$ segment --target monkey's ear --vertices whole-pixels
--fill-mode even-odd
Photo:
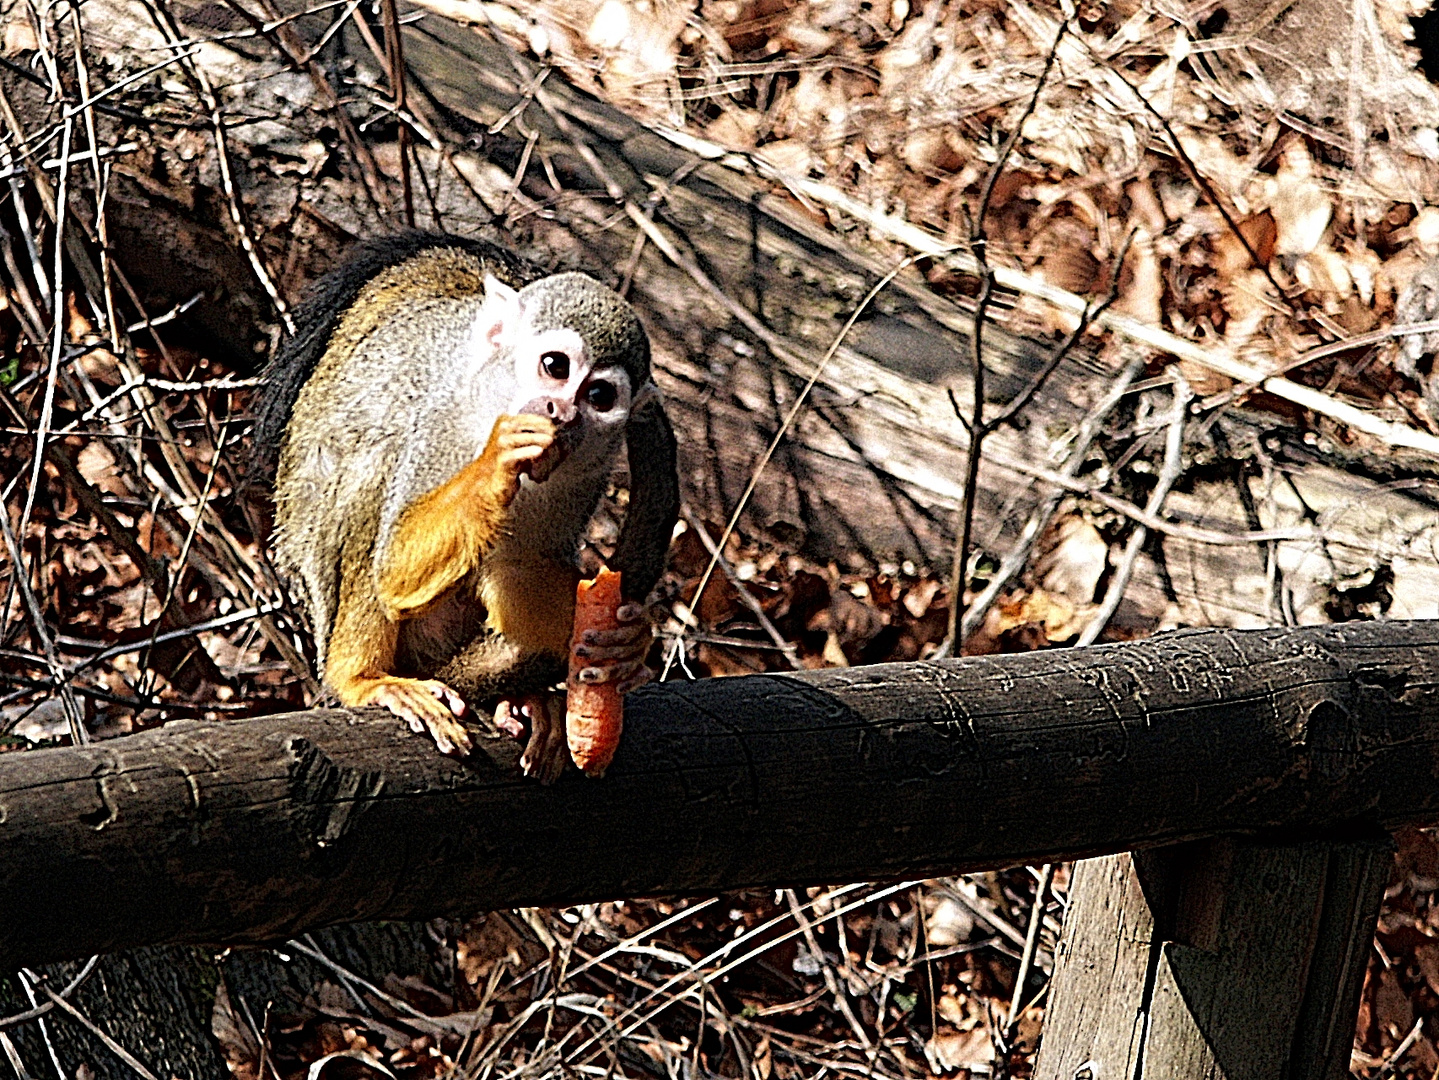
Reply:
[[[496,346],[518,328],[521,312],[521,303],[518,291],[501,281],[492,274],[486,273],[484,281],[484,303],[481,317],[483,336],[492,346]]]

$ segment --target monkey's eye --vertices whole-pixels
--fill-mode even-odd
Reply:
[[[550,351],[542,354],[540,360],[540,366],[545,375],[559,381],[567,381],[570,373],[570,359],[564,352]]]
[[[590,385],[586,392],[586,400],[597,412],[606,412],[613,408],[617,399],[617,390],[614,384],[606,381],[599,381]]]

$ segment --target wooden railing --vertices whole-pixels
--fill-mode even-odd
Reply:
[[[1039,1075],[1051,1078],[1188,1075],[1338,1077],[1347,1066],[1358,986],[1388,866],[1388,829],[1439,818],[1439,622],[1351,624],[1303,630],[1184,632],[1122,646],[654,686],[630,696],[621,753],[602,781],[571,773],[550,788],[519,779],[510,740],[487,737],[470,762],[450,761],[384,714],[321,710],[214,724],[186,721],[91,746],[0,755],[0,970],[150,943],[274,940],[336,922],[758,886],[901,878],[1136,851],[1079,865],[1051,991]]]

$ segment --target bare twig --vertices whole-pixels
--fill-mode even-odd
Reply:
[[[1145,513],[1152,516],[1160,513],[1171,488],[1181,475],[1184,426],[1192,393],[1187,382],[1176,367],[1171,370],[1174,390],[1163,465],[1145,508]],[[1130,580],[1139,555],[1148,537],[1148,528],[1139,524],[1132,533],[1100,607],[1078,638],[1076,645],[1087,645],[1096,641],[1116,611]]]
[[[988,240],[984,225],[996,183],[1007,164],[1027,120],[1033,114],[1069,25],[1065,20],[1060,28],[1025,108],[987,173],[971,228],[970,251],[979,269],[980,289],[973,312],[970,346],[972,393],[970,415],[965,421],[956,406],[956,413],[970,434],[950,577],[951,582],[947,632],[935,655],[940,658],[961,652],[961,632],[980,467],[984,441],[998,424],[985,418],[985,370],[982,341],[997,277],[987,261]],[[1021,404],[1004,415],[1011,416],[1039,388],[1036,384],[1034,390],[1015,399]],[[1043,374],[1046,379],[1060,361],[1057,357]]]
[[[50,998],[53,1003],[83,1026],[144,1080],[159,1080],[156,1076],[127,1050],[62,996],[42,985],[38,987]]]
[[[1046,863],[1042,868],[1037,882],[1034,903],[1032,908],[1019,969],[1011,1002],[1005,1025],[1006,1040],[1012,1042],[1014,1029],[1020,1014],[1024,998],[1024,990],[1035,953],[1049,886],[1054,872],[1054,864]]]
[[[960,626],[959,639],[964,640],[981,624],[990,607],[1027,564],[1030,553],[1058,507],[1062,495],[1058,491],[1048,496],[1034,509],[1013,546],[985,588],[969,607]],[[1058,476],[1072,482],[1084,464],[1089,448],[1104,421],[1126,393],[1130,385],[1144,368],[1146,355],[1134,349],[1126,364],[1113,379],[1105,395],[1087,414],[1076,431],[1068,459]],[[1019,463],[1005,461],[1012,468]],[[1086,492],[1097,498],[1099,493]],[[1032,471],[1026,465],[1022,471]]]
[[[403,204],[406,226],[415,228],[414,200],[411,176],[411,144],[409,127],[403,115],[406,104],[406,74],[404,65],[402,36],[397,13],[396,0],[381,0],[384,23],[387,73],[397,121],[399,155]]]
[[[6,1017],[0,1017],[0,1032],[34,1020],[52,1011],[55,1007],[54,1002],[44,1002],[27,1011]],[[91,956],[82,968],[58,993],[59,998],[68,998],[82,985],[87,981],[94,972],[99,960],[99,956]]]
[[[794,645],[786,640],[765,612],[758,600],[748,591],[724,558],[721,550],[689,507],[684,505],[681,512],[689,526],[696,531],[706,549],[716,561],[731,584],[742,604],[748,608],[794,670],[803,670]]]
[[[1390,1075],[1397,1067],[1399,1063],[1421,1036],[1425,1017],[1421,1016],[1416,1021],[1406,1036],[1382,1062],[1376,1076],[1382,1077]]]
[[[1228,348],[1205,346],[1111,309],[1098,316],[1095,324],[1130,340],[1179,359],[1188,360],[1242,383],[1252,383],[1270,394],[1372,436],[1390,446],[1410,448],[1439,459],[1439,437],[1407,425],[1390,422],[1322,392],[1259,369],[1236,358]],[[786,173],[761,160],[730,153],[715,143],[660,128],[659,133],[679,145],[727,167],[771,177],[785,184],[797,197],[834,209],[865,225],[872,233],[887,237],[966,275],[980,272],[974,259],[901,217],[879,211],[831,185]],[[995,266],[993,270],[997,286],[1037,298],[1059,309],[1083,316],[1090,301],[1013,266]]]
[[[658,1015],[676,1002],[677,997],[663,997],[671,990],[685,981],[697,978],[699,972],[710,964],[722,960],[745,941],[754,939],[788,918],[788,914],[748,930],[743,937],[727,944],[694,964],[694,971],[682,972],[670,978],[608,1022],[604,1031],[592,1036],[565,1056],[567,1061],[575,1062],[581,1054],[593,1048],[606,1035],[621,1038],[629,1037],[652,1022]],[[704,972],[703,978],[712,982],[751,959],[802,933],[800,926],[781,934],[763,939],[762,943]],[[911,881],[882,888],[835,909],[832,914],[838,916],[912,887],[918,883]],[[855,884],[829,891],[830,898],[834,899],[863,886]],[[657,998],[662,998],[653,1008],[636,1018],[637,1013]]]
[[[846,1019],[860,1044],[867,1049],[872,1048],[872,1043],[850,1006],[846,992],[840,985],[834,970],[815,936],[813,925],[800,906],[793,889],[786,889],[785,894],[790,910],[804,937],[806,948],[819,968],[827,990],[833,999],[836,1007]]]
[[[773,437],[753,469],[749,480],[716,544],[715,552],[700,579],[690,601],[690,607],[696,607],[717,566],[718,556],[733,533],[766,467],[793,424],[823,372],[851,331],[856,322],[878,294],[900,273],[914,261],[916,257],[909,257],[903,260],[873,286],[856,307],[811,373]],[[666,658],[662,679],[667,676],[677,654],[673,648]]]
[[[224,119],[219,100],[204,65],[192,63],[192,57],[183,57],[186,68],[191,72],[200,90],[201,100],[210,118],[217,159],[230,217],[243,251],[256,277],[288,331],[294,333],[294,324],[288,313],[288,307],[260,255],[236,192],[232,172]],[[153,20],[179,58],[183,50],[182,37],[163,0],[148,0]]]

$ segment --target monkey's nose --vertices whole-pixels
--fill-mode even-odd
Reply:
[[[517,410],[522,413],[545,416],[553,421],[556,426],[562,428],[570,426],[580,416],[576,403],[572,400],[548,396],[533,399]]]
[[[579,413],[573,401],[551,398],[545,401],[546,415],[558,426],[565,426],[574,420]]]

